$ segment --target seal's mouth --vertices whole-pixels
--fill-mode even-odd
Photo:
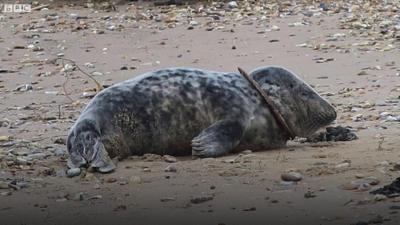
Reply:
[[[67,164],[68,168],[73,169],[73,168],[77,168],[86,167],[87,163],[87,162],[80,154],[76,153],[70,153],[69,160],[68,158]]]
[[[110,158],[110,160],[102,160],[89,163],[85,160],[78,163],[75,162],[70,158],[67,163],[68,168],[72,169],[75,168],[91,168],[102,173],[108,173],[113,171],[116,167]]]
[[[112,171],[115,170],[116,166],[115,165],[109,156],[103,145],[99,142],[96,142],[95,146],[94,144],[93,150],[91,156],[83,156],[79,153],[75,152],[70,153],[70,156],[67,163],[67,166],[72,169],[73,168],[92,168],[102,173],[107,173]]]
[[[335,120],[337,116],[336,112],[332,106],[329,106],[332,108],[327,111],[322,111],[315,115],[311,116],[309,120],[305,123],[304,136],[307,137],[311,135],[317,131],[319,129],[329,125],[330,124]]]

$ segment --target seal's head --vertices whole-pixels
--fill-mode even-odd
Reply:
[[[103,144],[100,139],[100,134],[94,122],[90,120],[81,120],[76,123],[71,129],[67,141],[67,147],[70,157],[68,161],[68,168],[77,168],[86,166],[90,166],[97,169],[101,172],[109,172],[115,169],[116,167],[110,158]]]
[[[278,67],[265,67],[254,70],[250,75],[261,87],[271,99],[274,107],[278,110],[285,120],[289,127],[297,137],[306,137],[310,135],[320,128],[329,124],[336,119],[336,112],[332,105],[330,104],[318,94],[307,84],[294,74],[288,70]]]

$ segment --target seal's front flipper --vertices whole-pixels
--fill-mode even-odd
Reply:
[[[94,153],[90,161],[90,166],[97,169],[99,172],[103,173],[107,173],[113,171],[116,167],[115,165],[109,156],[104,146],[100,141],[96,141],[96,143],[94,146]]]
[[[209,127],[205,129],[197,136],[192,140],[192,155],[202,157],[215,157],[223,155],[227,153],[237,146],[240,140],[243,135],[245,128],[239,121],[231,120],[220,120],[213,124]]]

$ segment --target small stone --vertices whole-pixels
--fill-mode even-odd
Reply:
[[[316,194],[312,191],[307,191],[304,195],[305,198],[312,198],[316,197]]]
[[[379,180],[377,178],[373,177],[367,177],[360,180],[357,180],[346,183],[343,186],[342,184],[342,189],[347,190],[351,190],[366,191],[371,189],[371,185],[373,186],[379,184]]]
[[[284,181],[292,181],[297,182],[303,179],[303,175],[297,172],[292,171],[290,172],[284,173],[281,175],[281,179]]]
[[[96,195],[89,197],[88,200],[93,200],[102,199],[102,195]]]
[[[5,192],[0,192],[0,196],[8,196],[12,195],[12,192],[11,191],[7,191]]]
[[[384,195],[380,194],[376,194],[375,196],[374,194],[374,201],[382,201],[387,199],[388,198]]]
[[[298,184],[296,183],[298,182],[293,181],[284,181],[280,182],[281,185],[285,187],[289,187],[287,188],[292,187]]]
[[[9,189],[9,184],[7,182],[1,181],[0,182],[0,189]]]
[[[75,195],[73,198],[74,201],[83,201],[84,199],[84,192],[80,192],[76,194]]]
[[[88,62],[84,64],[85,67],[90,68],[95,68],[95,65],[89,62]]]
[[[247,155],[253,153],[252,150],[245,150],[241,152],[242,154]]]
[[[107,178],[106,181],[108,183],[114,183],[118,180],[116,178],[110,177],[111,178]]]
[[[141,177],[137,176],[133,176],[130,178],[130,182],[136,184],[141,184],[143,182]]]
[[[357,189],[359,191],[367,191],[371,189],[371,185],[367,183],[362,183],[362,185],[361,183]]]
[[[378,178],[372,176],[368,177],[367,177],[362,180],[371,185],[377,185],[381,182],[380,181]]]
[[[20,190],[20,189],[29,187],[29,184],[25,181],[20,181],[14,180],[9,183],[9,187],[13,188],[15,190]]]
[[[388,161],[383,161],[379,163],[378,162],[378,166],[388,167],[390,164]]]
[[[173,197],[164,197],[159,200],[162,202],[167,202],[173,201],[177,200]]]
[[[169,155],[164,155],[163,158],[165,162],[172,163],[176,163],[177,161],[178,160],[174,157]]]
[[[66,155],[66,151],[64,149],[58,148],[54,151],[54,155],[57,157],[65,156]]]
[[[364,71],[360,71],[360,72],[356,74],[359,76],[369,75],[368,74],[367,72],[363,70]]]
[[[189,201],[194,204],[198,204],[213,200],[215,198],[212,196],[202,196],[198,197],[194,197]]]
[[[36,153],[34,154],[28,155],[27,157],[31,159],[35,159],[40,160],[44,159],[47,155],[44,153]]]
[[[173,165],[171,165],[167,166],[164,170],[166,172],[177,172],[177,168]]]
[[[14,90],[22,92],[26,92],[32,90],[33,90],[33,86],[30,84],[23,84],[25,85],[21,85],[15,88],[17,89]]]
[[[66,139],[64,138],[60,138],[62,137],[58,138],[54,140],[54,144],[66,145]]]
[[[196,26],[200,24],[196,21],[192,20],[193,21],[190,21],[189,25],[192,26]]]
[[[365,176],[364,174],[355,174],[355,177],[359,179],[362,178],[366,177]]]
[[[231,2],[227,2],[229,3],[227,4],[229,8],[233,9],[234,8],[238,8],[238,5],[236,1],[229,1]]]
[[[337,169],[341,169],[350,167],[350,163],[346,162],[345,163],[341,163],[336,165],[335,168]]]
[[[73,169],[68,169],[67,172],[66,171],[68,177],[72,177],[79,176],[81,173],[81,169],[79,168],[71,168]]]
[[[12,139],[11,136],[0,136],[0,142],[6,141],[10,141]]]
[[[242,209],[242,211],[256,211],[256,207],[250,207]]]
[[[280,29],[278,26],[274,25],[271,27],[272,32],[273,31],[279,31]]]
[[[69,200],[66,198],[59,198],[61,199],[56,199],[56,202],[65,202]]]
[[[113,211],[123,211],[127,209],[127,206],[125,205],[120,205],[116,207]]]
[[[120,185],[127,185],[129,183],[128,180],[122,180],[117,183]]]
[[[92,75],[95,76],[103,76],[104,74],[100,72],[93,72]]]

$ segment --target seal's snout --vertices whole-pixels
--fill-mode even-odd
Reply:
[[[91,121],[83,120],[78,123],[72,128],[67,140],[67,147],[69,154],[68,168],[92,167],[97,169],[101,172],[110,172],[116,168],[114,164],[110,158],[101,140],[99,133],[94,125]]]
[[[329,122],[330,123],[332,123],[335,119],[336,121],[337,115],[335,108],[331,106],[331,109],[328,114],[327,119]]]
[[[321,115],[323,120],[321,125],[324,126],[329,124],[333,122],[337,118],[337,114],[335,109],[331,104],[324,100],[323,99],[324,103],[323,106],[321,108]]]

